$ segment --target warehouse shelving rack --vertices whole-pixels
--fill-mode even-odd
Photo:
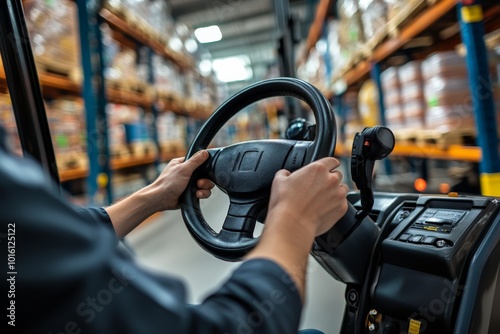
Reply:
[[[488,75],[488,62],[483,34],[500,28],[500,5],[494,1],[462,0],[429,1],[425,9],[410,18],[394,32],[375,44],[370,40],[351,63],[332,79],[332,87],[341,87],[341,90],[328,92],[333,95],[341,96],[346,89],[353,89],[361,82],[370,77],[377,83],[380,101],[381,123],[385,123],[382,91],[379,78],[382,64],[423,32],[435,26],[444,18],[456,13],[455,23],[447,28],[447,39],[426,53],[418,55],[422,58],[431,52],[450,49],[463,41],[467,54],[468,77],[472,94],[477,131],[477,146],[450,145],[446,147],[430,144],[423,145],[406,142],[397,142],[392,156],[471,162],[480,163],[482,195],[500,196],[500,169],[498,145],[498,131],[496,127],[494,103],[492,93],[481,96],[480,92],[492,92],[491,84]],[[316,18],[309,32],[307,41],[299,62],[305,61],[310,50],[321,36],[323,24],[327,17],[328,9],[337,2],[330,0],[321,0],[318,5]],[[343,143],[347,146],[336,150],[338,155],[349,154],[348,143]],[[409,4],[422,2],[426,0],[412,0]],[[335,98],[337,106],[343,99]]]
[[[74,1],[78,9],[78,22],[80,34],[80,55],[83,73],[81,84],[64,77],[38,70],[37,79],[42,90],[42,96],[54,96],[67,95],[80,96],[84,97],[87,129],[87,142],[89,166],[66,169],[59,169],[57,177],[60,182],[69,182],[86,179],[86,192],[89,204],[107,204],[115,200],[111,181],[113,173],[120,170],[150,166],[186,154],[179,151],[161,152],[157,133],[153,130],[153,140],[157,148],[156,153],[148,153],[139,157],[110,157],[108,144],[105,107],[107,103],[114,103],[139,106],[151,112],[155,119],[159,112],[155,105],[156,96],[149,94],[144,94],[107,85],[104,79],[102,61],[102,42],[100,25],[105,22],[113,29],[140,46],[147,47],[149,54],[149,87],[153,84],[151,55],[155,53],[167,59],[183,70],[193,69],[193,61],[173,51],[150,36],[133,27],[127,22],[104,7],[102,1],[85,0]],[[167,109],[184,116],[201,120],[206,118],[212,109],[211,105],[195,104],[195,109],[186,107],[186,101],[181,97],[175,103],[170,99],[162,99]],[[7,83],[6,72],[0,65],[0,87],[5,87]],[[23,15],[22,0],[11,1],[22,16]],[[25,30],[25,42],[30,40]],[[104,189],[105,199],[101,198]]]

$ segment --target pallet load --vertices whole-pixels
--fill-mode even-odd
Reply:
[[[7,144],[12,151],[18,155],[22,156],[22,150],[21,145],[18,134],[16,123],[10,98],[8,94],[0,94],[0,124],[4,129],[7,133]]]
[[[392,129],[397,130],[404,128],[405,124],[404,115],[402,111],[400,91],[401,89],[401,85],[399,81],[398,72],[398,67],[390,67],[381,73],[381,81],[382,87],[384,94],[384,101],[386,122],[388,126]]]
[[[424,94],[427,106],[426,119],[426,132],[422,134],[421,141],[428,143],[436,143],[441,145],[454,144],[474,144],[474,139],[476,135],[476,126],[474,118],[474,109],[472,96],[465,58],[456,52],[451,51],[447,52],[435,53],[422,62],[422,70],[424,81]],[[493,100],[500,101],[500,93],[495,83],[498,79],[497,68],[500,63],[498,55],[490,54],[489,63],[493,90],[478,94],[493,94]],[[496,102],[496,109],[498,115],[500,103]]]
[[[62,76],[74,82],[81,82],[81,77],[79,42],[77,21],[77,10],[75,1],[63,0],[56,0],[52,1],[40,0],[28,0],[23,2],[29,36],[32,44],[32,47],[38,69],[46,73]]]
[[[413,130],[417,130],[425,128],[425,112],[426,108],[424,96],[422,75],[421,70],[421,65],[419,61],[412,61],[402,66],[398,70],[398,78],[401,86],[400,91],[400,95],[403,113],[405,121],[405,128]]]
[[[86,168],[88,164],[87,150],[85,139],[85,127],[83,102],[81,98],[69,97],[62,97],[46,103],[46,111],[57,163],[59,170],[65,170],[77,168]]]
[[[427,105],[426,123],[429,129],[431,129],[443,132],[460,129],[474,130],[475,126],[473,116],[472,100],[467,73],[467,66],[464,58],[454,51],[445,52],[435,53],[422,62],[422,71],[424,80],[424,92]]]

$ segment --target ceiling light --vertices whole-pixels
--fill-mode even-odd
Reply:
[[[200,43],[209,43],[218,41],[222,39],[222,34],[219,27],[216,25],[211,25],[213,26],[204,27],[196,29],[194,33],[196,37]]]
[[[191,53],[195,53],[198,49],[198,45],[197,42],[193,39],[192,38],[188,38],[184,43],[184,46],[187,52],[193,54]]]
[[[250,60],[248,56],[243,55],[239,56],[214,59],[212,65],[217,77],[217,79],[223,82],[229,82],[247,80],[252,78],[253,72],[250,66]]]
[[[209,75],[212,71],[212,64],[211,60],[205,59],[206,60],[201,60],[199,64],[198,63],[198,68],[201,74],[205,76]]]
[[[169,40],[168,44],[171,50],[172,49],[173,51],[177,51],[177,52],[182,50],[183,44],[180,38],[176,36],[174,36]]]

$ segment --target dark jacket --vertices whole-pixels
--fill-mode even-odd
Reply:
[[[76,208],[64,199],[58,188],[33,159],[16,157],[8,152],[0,129],[0,207],[1,291],[4,301],[2,327],[14,333],[121,333],[152,333],[282,334],[297,332],[301,310],[300,298],[290,277],[275,263],[265,260],[254,260],[243,263],[222,287],[199,305],[186,304],[185,287],[179,280],[149,272],[136,264],[117,247],[117,239],[106,211],[101,208]]]

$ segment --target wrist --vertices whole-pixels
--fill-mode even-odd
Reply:
[[[316,233],[316,227],[314,223],[314,217],[304,217],[300,215],[292,214],[289,209],[278,205],[269,212],[266,222],[273,222],[270,224],[276,225],[280,225],[279,228],[282,228],[289,233],[292,231],[296,231],[301,237],[307,240],[314,240]]]
[[[151,215],[159,211],[163,211],[162,206],[162,198],[160,188],[156,187],[154,183],[152,183],[141,189],[132,195],[137,198],[137,202],[140,203],[143,208],[148,211],[150,216]]]

